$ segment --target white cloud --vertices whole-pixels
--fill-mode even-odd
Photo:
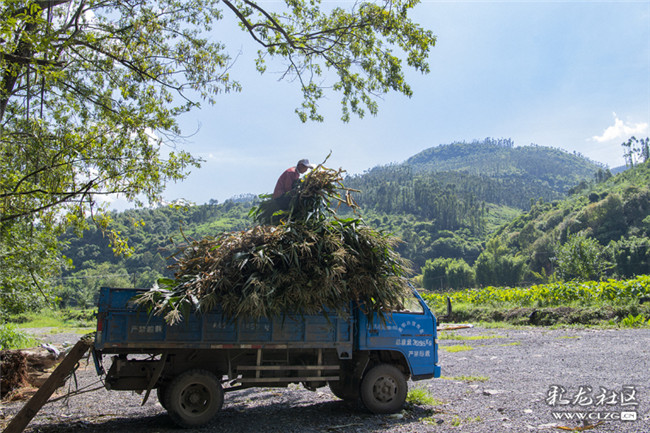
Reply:
[[[613,113],[615,121],[613,126],[609,126],[603,133],[601,136],[593,136],[592,139],[597,142],[606,142],[614,140],[624,140],[628,138],[632,135],[645,133],[648,129],[648,123],[643,122],[634,124],[625,122],[617,117],[616,113]]]

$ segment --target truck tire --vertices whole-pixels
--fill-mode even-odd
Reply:
[[[328,384],[331,391],[335,396],[345,401],[355,401],[359,399],[359,391],[358,387],[359,386],[355,387],[350,384],[346,384],[341,381],[329,381]]]
[[[395,366],[388,364],[379,364],[368,371],[362,380],[360,388],[360,396],[363,403],[367,409],[376,414],[382,414],[395,413],[401,409],[406,399],[408,388],[404,374]]]
[[[165,407],[173,421],[180,426],[186,428],[202,426],[210,422],[222,407],[224,393],[220,382],[216,375],[206,370],[195,369],[183,373],[176,377],[164,391]]]

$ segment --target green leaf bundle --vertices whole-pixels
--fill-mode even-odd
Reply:
[[[209,311],[217,308],[230,320],[239,317],[258,318],[300,314],[314,314],[324,311],[344,313],[352,302],[361,306],[366,314],[379,313],[383,319],[384,312],[400,306],[409,288],[406,281],[407,263],[393,250],[397,239],[369,227],[359,218],[340,219],[331,207],[333,203],[354,206],[350,192],[341,185],[341,172],[319,166],[305,177],[293,191],[288,209],[270,212],[273,207],[272,200],[261,204],[253,213],[256,219],[268,222],[245,231],[227,233],[192,241],[179,249],[175,255],[175,280],[160,280],[160,286],[140,296],[137,302],[148,307],[156,314],[164,314],[168,323],[176,323],[191,311]],[[270,219],[276,220],[277,224],[268,224]]]

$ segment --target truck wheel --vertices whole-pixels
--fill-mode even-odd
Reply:
[[[356,401],[359,397],[359,392],[358,387],[355,388],[354,386],[345,384],[341,381],[332,381],[327,383],[331,391],[335,396],[345,401]]]
[[[404,374],[397,368],[389,364],[379,364],[371,369],[362,380],[360,388],[360,397],[367,409],[376,414],[395,413],[401,409],[406,399],[408,388]]]
[[[177,376],[164,391],[165,407],[173,421],[180,426],[185,428],[201,426],[211,421],[221,408],[223,403],[223,389],[219,380],[213,373],[198,369],[188,371]]]

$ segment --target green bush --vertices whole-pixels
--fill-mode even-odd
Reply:
[[[621,277],[630,277],[647,273],[650,268],[650,240],[646,237],[639,237],[633,236],[626,238],[622,238],[618,241],[611,242],[609,245],[613,259],[616,264],[616,273]]]
[[[567,242],[558,249],[556,261],[557,265],[557,271],[560,277],[565,280],[592,281],[601,279],[607,266],[607,261],[602,247],[596,239],[582,234],[571,234],[568,239]]]
[[[15,349],[19,349],[34,346],[36,342],[34,338],[28,334],[19,330],[15,325],[8,323],[0,324],[0,350]]]
[[[462,259],[439,258],[434,260],[427,260],[425,265],[422,269],[423,274],[422,281],[423,287],[428,290],[442,290],[452,288],[457,289],[468,288],[474,286],[475,280],[474,270]]]
[[[631,328],[644,327],[650,325],[650,321],[649,321],[641,314],[634,316],[631,314],[621,320],[620,326],[626,328]]]
[[[427,290],[442,290],[448,287],[446,280],[446,267],[451,259],[443,258],[438,258],[434,260],[427,260],[424,267],[422,269],[423,276],[422,281],[423,287]]]
[[[526,260],[523,256],[511,254],[508,249],[499,238],[493,238],[487,244],[486,248],[478,258],[474,266],[476,277],[476,282],[482,285],[506,285],[513,286],[518,284],[522,281],[527,269]]]

